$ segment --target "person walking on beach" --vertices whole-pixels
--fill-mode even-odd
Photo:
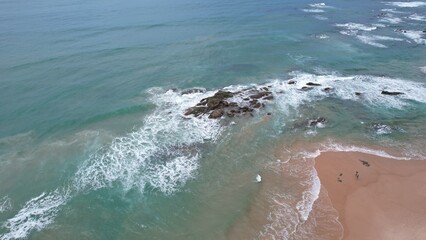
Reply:
[[[355,175],[358,181],[359,177],[359,173],[360,172],[356,171]]]

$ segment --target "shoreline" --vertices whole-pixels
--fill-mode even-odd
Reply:
[[[424,203],[426,199],[426,161],[406,160],[397,160],[371,154],[356,152],[335,152],[331,151],[321,153],[315,160],[315,168],[321,183],[321,191],[327,192],[332,205],[339,213],[338,221],[342,224],[344,231],[342,239],[426,239],[426,207]]]

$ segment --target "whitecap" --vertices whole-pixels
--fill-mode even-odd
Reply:
[[[424,33],[422,31],[408,30],[407,30],[398,31],[401,33],[406,37],[410,39],[416,43],[419,44],[426,44],[426,39],[424,38],[423,37]]]
[[[321,13],[326,12],[324,10],[320,9],[301,9],[305,12],[310,13]]]
[[[325,3],[312,3],[314,4],[309,4],[310,7],[315,8],[334,8],[334,7],[326,5]]]
[[[12,203],[11,199],[7,196],[0,198],[0,213],[8,211],[12,209]]]
[[[13,217],[4,222],[3,227],[10,231],[1,236],[0,240],[4,240],[21,239],[26,238],[29,233],[33,230],[40,231],[48,225],[52,223],[61,206],[67,202],[69,198],[69,192],[65,191],[56,190],[50,193],[44,193],[32,199],[25,203],[24,207]]]
[[[373,35],[358,35],[357,38],[362,42],[369,45],[380,48],[387,48],[387,46],[381,43],[378,43],[378,41],[403,41],[403,39],[398,38],[394,38],[385,36]]]
[[[387,14],[386,16],[380,18],[379,21],[379,22],[383,22],[393,24],[397,24],[403,22],[403,20],[402,19],[391,14]]]
[[[390,126],[383,124],[375,124],[373,127],[377,135],[387,135],[392,133],[392,128]]]
[[[414,20],[417,21],[426,21],[426,16],[421,15],[414,13],[416,14],[413,14],[409,16],[408,15],[408,19]]]
[[[340,31],[340,33],[343,35],[348,35],[352,36],[357,35],[359,31],[363,31],[367,32],[375,30],[379,27],[378,25],[374,25],[368,26],[363,24],[357,23],[347,23],[343,24],[336,24],[334,25],[340,28],[344,28],[345,29]]]
[[[305,104],[309,102],[319,100],[329,96],[329,93],[322,91],[322,87],[315,87],[311,90],[307,91],[301,91],[299,90],[309,82],[313,82],[333,88],[333,96],[341,99],[357,101],[370,106],[397,108],[402,108],[408,104],[406,100],[414,100],[420,102],[426,102],[425,88],[425,84],[398,79],[394,79],[385,77],[380,77],[364,75],[346,76],[340,76],[336,74],[324,75],[317,75],[299,72],[292,72],[293,78],[289,80],[297,82],[294,84],[287,84],[287,82],[278,80],[272,82],[274,91],[277,91],[276,98],[276,103],[285,113],[291,109],[297,109],[301,104]],[[398,91],[406,93],[397,97],[392,97],[381,94],[381,90],[387,90]],[[360,91],[363,95],[363,98],[358,98],[353,94]],[[285,94],[280,94],[277,92],[285,92]]]
[[[386,3],[387,5],[399,7],[404,8],[412,8],[426,6],[426,2],[418,1],[415,1],[411,2],[388,2]]]
[[[382,12],[387,12],[397,14],[403,13],[405,12],[399,11],[398,11],[395,9],[381,9]]]

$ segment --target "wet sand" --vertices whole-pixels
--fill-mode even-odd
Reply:
[[[373,155],[355,152],[326,152],[315,158],[315,167],[321,182],[322,191],[326,190],[333,206],[339,213],[339,219],[344,229],[344,239],[426,239],[426,161],[406,160],[398,160],[385,158]],[[356,170],[359,174],[359,178],[356,177]],[[364,165],[360,160],[366,161]]]

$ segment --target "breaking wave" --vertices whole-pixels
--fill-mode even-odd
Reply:
[[[124,136],[116,138],[108,145],[97,150],[86,160],[82,163],[68,185],[48,193],[43,193],[25,203],[23,208],[13,217],[7,220],[3,226],[8,232],[1,236],[1,240],[24,238],[33,230],[40,230],[51,224],[61,208],[77,195],[103,188],[119,186],[126,191],[135,188],[142,192],[148,187],[166,195],[172,194],[184,186],[187,181],[195,177],[199,164],[199,160],[202,156],[200,145],[217,140],[225,128],[221,121],[210,119],[206,116],[198,117],[190,117],[182,115],[186,109],[196,105],[202,99],[213,95],[217,91],[206,91],[202,89],[186,92],[175,90],[165,91],[159,88],[153,88],[148,91],[151,101],[156,105],[156,109],[143,120],[142,127]],[[224,89],[234,91],[242,91],[255,88],[259,89],[267,87],[272,92],[277,110],[286,113],[291,109],[297,110],[300,105],[330,97],[361,102],[366,105],[376,107],[402,108],[412,101],[426,102],[425,89],[425,84],[392,78],[360,75],[352,76],[341,76],[337,74],[317,75],[300,72],[292,72],[290,80],[271,80],[261,85],[248,85],[229,86]],[[298,201],[297,206],[298,221],[303,221],[307,219],[319,192],[317,177],[314,173],[307,183],[307,190]],[[384,90],[404,92],[404,94],[396,96],[387,96],[380,93]],[[243,101],[244,94],[240,94],[232,101]],[[311,82],[321,86],[305,88]]]

